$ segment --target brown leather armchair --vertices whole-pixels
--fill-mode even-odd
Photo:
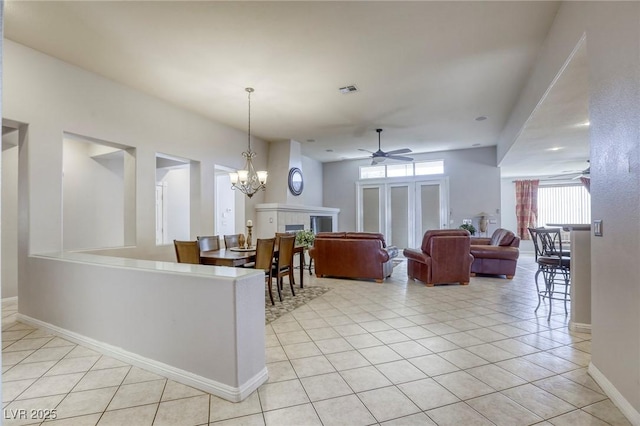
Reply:
[[[348,278],[373,279],[380,284],[384,279],[392,274],[393,268],[392,258],[397,255],[397,248],[393,246],[387,247],[382,234],[359,232],[323,232],[316,235],[313,246],[309,248],[309,253],[315,263],[315,272],[318,277],[328,276]]]
[[[420,280],[430,287],[436,284],[452,283],[458,282],[462,285],[469,285],[471,266],[474,257],[470,254],[470,233],[465,230],[446,229],[444,230],[430,230],[425,233],[420,249],[405,248],[403,253],[407,260],[408,278]]]
[[[490,238],[471,237],[471,246],[470,251],[474,258],[471,270],[472,275],[479,273],[493,275],[505,275],[507,279],[512,279],[515,274],[519,255],[520,238],[510,231],[499,227]]]

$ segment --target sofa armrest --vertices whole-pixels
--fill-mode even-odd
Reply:
[[[478,237],[470,237],[470,244],[473,245],[490,245],[491,239],[492,238]]]
[[[430,263],[431,259],[432,258],[425,253],[418,249],[406,248],[403,251],[403,255],[408,259],[409,259],[422,263],[426,263],[424,264]]]

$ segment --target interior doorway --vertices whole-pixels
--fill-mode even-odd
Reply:
[[[190,160],[180,158],[164,154],[156,153],[156,245],[172,244],[172,240],[188,240],[190,236],[191,188],[191,164]]]
[[[240,192],[232,189],[229,173],[236,170],[224,166],[216,165],[214,169],[214,234],[219,236],[236,234],[243,231],[244,225],[245,196]]]
[[[18,180],[19,128],[8,125],[3,120],[2,135],[1,193],[2,216],[1,225],[1,251],[2,255],[1,280],[1,297],[5,300],[17,297],[18,291]]]

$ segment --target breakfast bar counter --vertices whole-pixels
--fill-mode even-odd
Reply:
[[[570,232],[571,268],[571,316],[569,326],[570,329],[577,332],[590,333],[591,329],[591,224],[547,224],[547,226],[560,227],[565,231]]]

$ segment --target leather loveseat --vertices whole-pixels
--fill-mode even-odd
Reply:
[[[354,232],[321,232],[316,235],[313,246],[309,248],[309,253],[315,264],[315,272],[318,277],[330,276],[348,278],[373,279],[377,282],[381,282],[392,274],[393,268],[392,259],[397,256],[398,250],[394,245],[387,248],[383,235],[376,233]]]
[[[403,253],[407,260],[407,271],[409,279],[418,279],[430,287],[435,284],[458,283],[466,286],[470,281],[470,271],[473,258],[470,253],[470,235],[468,231],[461,229],[428,230],[424,235],[420,249],[405,248]]]
[[[470,251],[474,258],[471,270],[473,275],[478,274],[505,275],[507,279],[512,279],[515,274],[519,252],[520,238],[510,231],[499,227],[490,238],[472,237]]]

